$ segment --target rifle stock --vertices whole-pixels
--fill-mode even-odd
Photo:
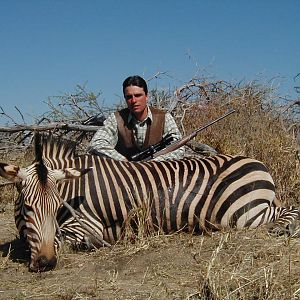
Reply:
[[[227,113],[220,117],[215,120],[211,121],[205,125],[199,128],[190,134],[184,137],[180,140],[153,154],[153,158],[163,155],[178,149],[179,148],[183,146],[192,139],[201,131],[202,131],[208,127],[221,120],[233,113],[236,111],[234,109],[230,109]]]

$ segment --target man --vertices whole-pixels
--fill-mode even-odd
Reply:
[[[172,135],[174,142],[182,138],[181,134],[173,118],[170,114],[158,109],[154,108],[148,106],[148,90],[146,82],[141,76],[129,76],[123,83],[123,94],[128,107],[112,114],[104,121],[104,125],[96,132],[90,143],[88,151],[92,153],[94,151],[110,157],[116,160],[130,160],[131,156],[140,152],[150,146],[158,142],[168,134]],[[184,157],[184,146],[174,151],[158,157],[157,156],[156,160],[178,159]]]

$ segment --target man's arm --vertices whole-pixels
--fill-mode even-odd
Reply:
[[[182,134],[180,132],[174,119],[171,115],[170,113],[166,113],[165,117],[165,121],[164,132],[163,137],[170,133],[173,138],[173,142],[175,142],[181,139],[182,138]],[[162,161],[160,160],[180,159],[184,157],[185,151],[185,147],[183,146],[178,149],[169,153],[159,156],[153,160]]]
[[[118,131],[116,118],[113,112],[104,122],[103,126],[99,128],[93,137],[88,148],[88,152],[92,153],[93,149],[94,150],[104,155],[116,160],[127,160],[125,157],[115,150],[116,145],[118,140]]]

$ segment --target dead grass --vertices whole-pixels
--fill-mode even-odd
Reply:
[[[294,239],[269,237],[265,228],[261,228],[256,230],[232,231],[214,233],[211,237],[205,236],[194,236],[184,233],[169,235],[144,237],[144,246],[124,243],[118,243],[111,249],[105,248],[90,252],[75,252],[67,250],[61,254],[57,268],[52,271],[40,274],[29,273],[26,265],[12,258],[13,245],[10,250],[11,256],[0,257],[0,293],[1,299],[211,299],[228,299],[232,300],[267,299],[277,300],[288,299],[300,299],[300,265],[299,252],[300,240]],[[14,236],[5,232],[6,239],[1,238],[1,250],[3,254],[3,243],[12,241]]]

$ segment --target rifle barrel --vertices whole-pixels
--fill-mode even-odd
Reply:
[[[212,125],[217,122],[223,119],[231,114],[235,112],[235,110],[234,109],[230,109],[229,111],[220,117],[214,120],[199,128],[193,132],[191,134],[184,137],[180,140],[155,153],[153,156],[153,158],[155,158],[161,155],[163,155],[173,151],[176,150],[184,145],[192,139],[201,131]]]
[[[195,135],[192,137],[194,137],[201,131],[212,125],[217,122],[223,119],[231,114],[235,112],[235,110],[234,109],[230,109],[229,111],[220,117],[212,121],[211,121],[205,125],[200,128],[199,128],[190,135]]]

